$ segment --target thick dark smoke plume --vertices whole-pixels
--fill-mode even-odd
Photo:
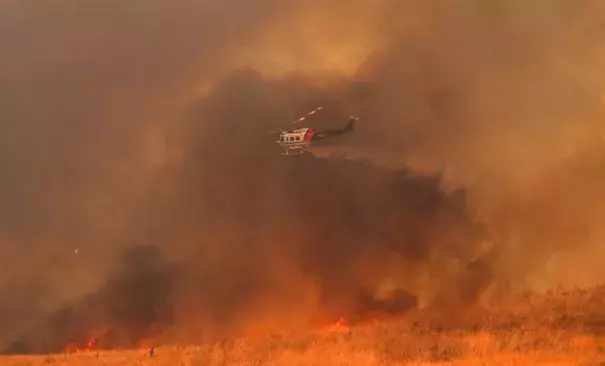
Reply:
[[[177,273],[156,300],[167,303],[159,324],[196,325],[182,331],[193,339],[226,330],[247,328],[269,308],[273,317],[257,323],[281,325],[282,319],[305,320],[329,293],[336,303],[323,305],[327,312],[350,312],[359,287],[380,292],[386,278],[427,302],[444,281],[457,284],[464,265],[475,256],[479,239],[474,239],[474,216],[466,212],[466,195],[445,193],[430,175],[425,180],[350,162],[311,159],[283,160],[266,131],[321,104],[326,112],[316,120],[318,126],[335,127],[353,113],[362,117],[357,132],[327,145],[384,164],[406,163],[415,169],[444,170],[447,183],[471,187],[469,199],[487,228],[508,239],[492,269],[498,278],[524,284],[531,274],[534,288],[561,282],[589,284],[602,278],[598,261],[589,264],[585,259],[603,256],[598,246],[603,208],[600,146],[586,148],[586,141],[599,138],[603,117],[604,5],[599,1],[531,3],[519,1],[267,1],[88,1],[62,0],[51,3],[2,0],[0,19],[0,148],[1,152],[0,211],[0,345],[59,307],[101,287],[94,300],[101,322],[126,324],[127,329],[137,329],[149,321],[111,315],[131,313],[105,307],[105,301],[120,303],[122,285],[102,285],[123,273],[114,268],[121,249],[138,245],[155,245],[163,262],[176,263]],[[569,276],[581,267],[586,277]]]
[[[289,161],[259,146],[255,167],[246,168],[253,162],[249,156],[216,152],[215,158],[223,162],[216,166],[212,177],[188,175],[189,165],[179,166],[189,178],[183,180],[178,173],[164,175],[178,178],[159,185],[158,194],[170,194],[167,200],[155,200],[147,212],[165,212],[160,221],[147,221],[152,236],[161,243],[172,238],[184,238],[186,245],[171,241],[172,262],[154,246],[141,246],[125,253],[120,266],[101,290],[52,316],[51,320],[10,346],[8,352],[57,352],[73,342],[80,342],[80,348],[91,337],[97,337],[99,347],[132,347],[143,343],[167,341],[210,341],[229,334],[245,334],[257,330],[280,330],[330,323],[343,317],[352,322],[404,312],[418,305],[420,286],[448,289],[438,291],[450,301],[474,301],[490,279],[487,272],[470,272],[465,267],[473,258],[480,242],[489,238],[483,227],[469,219],[462,189],[445,195],[438,176],[415,176],[407,171],[389,171],[363,163],[302,157]],[[415,282],[423,272],[431,275],[433,282],[420,285]],[[243,75],[238,91],[250,86],[249,75]],[[398,289],[383,288],[389,278],[398,284]],[[267,174],[280,181],[280,188],[266,181]],[[176,211],[173,202],[185,202],[189,203],[185,213],[181,204]],[[446,269],[452,261],[458,261],[459,269]],[[470,275],[479,275],[479,281],[469,282]],[[217,132],[231,134],[238,129]],[[219,102],[211,96],[208,102]]]

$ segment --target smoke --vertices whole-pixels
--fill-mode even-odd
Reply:
[[[517,2],[462,2],[448,3],[436,1],[412,8],[409,4],[401,5],[415,20],[403,24],[389,44],[375,52],[360,68],[360,78],[374,80],[362,113],[373,122],[350,144],[358,148],[364,147],[383,160],[393,163],[405,161],[417,168],[444,169],[448,180],[471,188],[471,197],[483,221],[508,241],[502,249],[500,275],[518,285],[542,289],[558,284],[596,284],[604,279],[597,265],[584,272],[592,256],[603,258],[597,244],[602,238],[599,225],[602,209],[599,168],[603,117],[603,79],[599,71],[604,65],[602,17],[605,9],[597,2],[587,1],[571,4],[555,1],[544,4],[528,4]]]
[[[433,181],[392,175],[377,168],[352,163],[280,159],[266,131],[321,104],[326,112],[314,122],[320,127],[334,127],[352,113],[361,117],[357,132],[329,144],[372,159],[375,163],[406,164],[416,169],[443,170],[448,185],[470,187],[469,199],[486,227],[508,239],[492,269],[503,282],[524,283],[531,274],[540,288],[559,282],[587,284],[600,278],[598,260],[591,264],[585,258],[600,258],[601,181],[601,154],[585,143],[601,132],[603,116],[603,3],[596,1],[533,3],[502,1],[387,1],[212,1],[151,2],[61,1],[50,3],[4,0],[0,17],[0,100],[1,200],[0,213],[1,267],[0,320],[7,335],[31,325],[26,323],[104,284],[122,247],[153,244],[183,271],[170,296],[174,324],[214,324],[217,329],[245,323],[269,307],[278,318],[305,318],[327,291],[340,301],[336,312],[349,312],[358,284],[375,290],[386,276],[421,299],[439,285],[423,282],[423,273],[455,283],[457,270],[442,270],[472,259],[479,243],[471,234],[474,220],[459,192],[454,199]],[[562,249],[571,260],[556,265],[547,261]],[[550,279],[544,266],[550,263],[558,275]],[[582,278],[570,275],[580,268],[590,273]],[[239,310],[245,298],[251,309]]]
[[[411,175],[404,171],[394,172],[355,162],[309,158],[287,162],[270,150],[257,158],[274,178],[282,181],[284,190],[276,191],[275,186],[260,184],[265,178],[251,169],[246,175],[238,168],[247,166],[248,157],[218,155],[224,171],[215,171],[218,182],[206,182],[208,177],[176,179],[158,190],[173,194],[167,201],[154,201],[152,212],[164,212],[161,222],[148,221],[150,228],[161,227],[164,231],[153,231],[152,237],[164,244],[167,255],[153,246],[141,245],[123,256],[122,263],[99,291],[54,316],[20,341],[11,345],[9,352],[56,352],[71,341],[83,342],[98,333],[101,347],[133,346],[151,340],[211,341],[226,335],[273,330],[278,331],[335,321],[342,317],[352,322],[393,314],[400,314],[418,305],[419,294],[428,287],[435,290],[450,301],[475,301],[482,288],[469,288],[465,266],[473,258],[477,245],[487,237],[481,226],[469,220],[464,201],[464,190],[447,194],[442,191],[438,177]],[[480,280],[471,286],[484,286],[491,281],[486,272],[476,272]],[[187,212],[172,207],[174,202],[184,203],[187,198],[189,206]],[[385,288],[385,278],[395,282],[395,288]],[[416,283],[423,274],[429,276],[429,282]]]
[[[0,138],[3,178],[1,183],[0,236],[2,242],[3,292],[0,298],[8,308],[24,309],[24,318],[31,319],[35,313],[53,310],[57,305],[92,289],[104,279],[125,231],[129,231],[138,205],[146,199],[148,178],[164,160],[164,128],[170,128],[177,108],[211,77],[228,68],[231,53],[243,46],[263,28],[263,24],[283,10],[277,3],[185,2],[169,6],[160,1],[130,3],[95,1],[84,6],[78,1],[62,1],[46,4],[33,1],[3,1],[0,29],[3,56],[0,68],[2,109]],[[7,332],[14,312],[6,311],[1,320]]]

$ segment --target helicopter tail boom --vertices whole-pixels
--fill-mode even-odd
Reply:
[[[326,130],[320,131],[315,134],[312,139],[317,140],[333,136],[335,136],[343,134],[347,132],[354,131],[356,121],[360,118],[356,117],[351,117],[349,120],[348,124],[342,129],[338,130]]]
[[[346,130],[351,131],[353,131],[355,128],[355,124],[358,119],[357,117],[351,117],[348,124],[347,123]]]

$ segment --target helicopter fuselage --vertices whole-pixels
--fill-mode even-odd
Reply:
[[[304,149],[308,147],[312,140],[315,133],[314,128],[302,128],[288,131],[282,131],[279,140],[275,142],[284,149],[286,156],[291,151],[295,151],[298,153],[302,153]]]
[[[356,117],[351,117],[348,124],[343,129],[332,129],[317,131],[311,127],[295,129],[286,131],[281,131],[280,138],[276,143],[285,150],[281,155],[289,155],[292,150],[298,154],[302,154],[306,148],[310,146],[311,142],[335,136],[341,135],[347,132],[354,130],[354,125],[358,118]]]

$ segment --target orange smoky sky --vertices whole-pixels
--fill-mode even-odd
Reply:
[[[318,280],[309,278],[341,260],[341,277],[350,273],[374,283],[384,274],[375,271],[391,254],[375,253],[370,263],[359,258],[366,248],[349,257],[300,244],[337,242],[363,223],[409,219],[390,228],[422,224],[423,242],[429,248],[443,248],[427,238],[438,232],[466,232],[466,222],[480,220],[487,230],[505,238],[494,271],[501,280],[540,289],[557,284],[591,284],[602,280],[601,221],[604,213],[601,138],[604,116],[605,4],[596,0],[533,2],[519,1],[421,1],[281,1],[273,0],[91,1],[61,0],[52,2],[0,0],[0,203],[0,323],[7,324],[0,342],[30,326],[33,321],[82,295],[96,290],[116,269],[120,251],[134,245],[153,244],[173,259],[200,258],[198,264],[214,275],[263,273],[256,277],[259,303],[274,303],[275,312],[288,313],[300,300],[288,284],[295,283],[313,304]],[[405,166],[443,174],[448,189],[464,187],[471,210],[449,220],[413,214],[420,206],[377,208],[389,195],[389,174],[313,161],[309,166],[281,159],[267,130],[320,105],[325,109],[315,122],[318,127],[338,125],[353,113],[362,117],[356,133],[326,146],[396,169]],[[419,293],[428,289],[418,284],[420,273],[439,266],[427,259],[398,273],[402,286]],[[195,306],[199,299],[189,291],[201,275],[188,263],[179,307]],[[435,251],[448,260],[469,260],[476,248],[472,243]],[[239,290],[216,281],[211,289],[230,304]],[[402,241],[368,229],[363,244]],[[446,212],[444,188],[439,188],[428,212]],[[314,229],[334,220],[325,236],[313,237]],[[307,226],[295,239],[286,238],[290,231]],[[360,213],[355,219],[339,217],[349,210]],[[282,280],[267,287],[263,280],[281,276]],[[256,241],[252,254],[245,250]]]

